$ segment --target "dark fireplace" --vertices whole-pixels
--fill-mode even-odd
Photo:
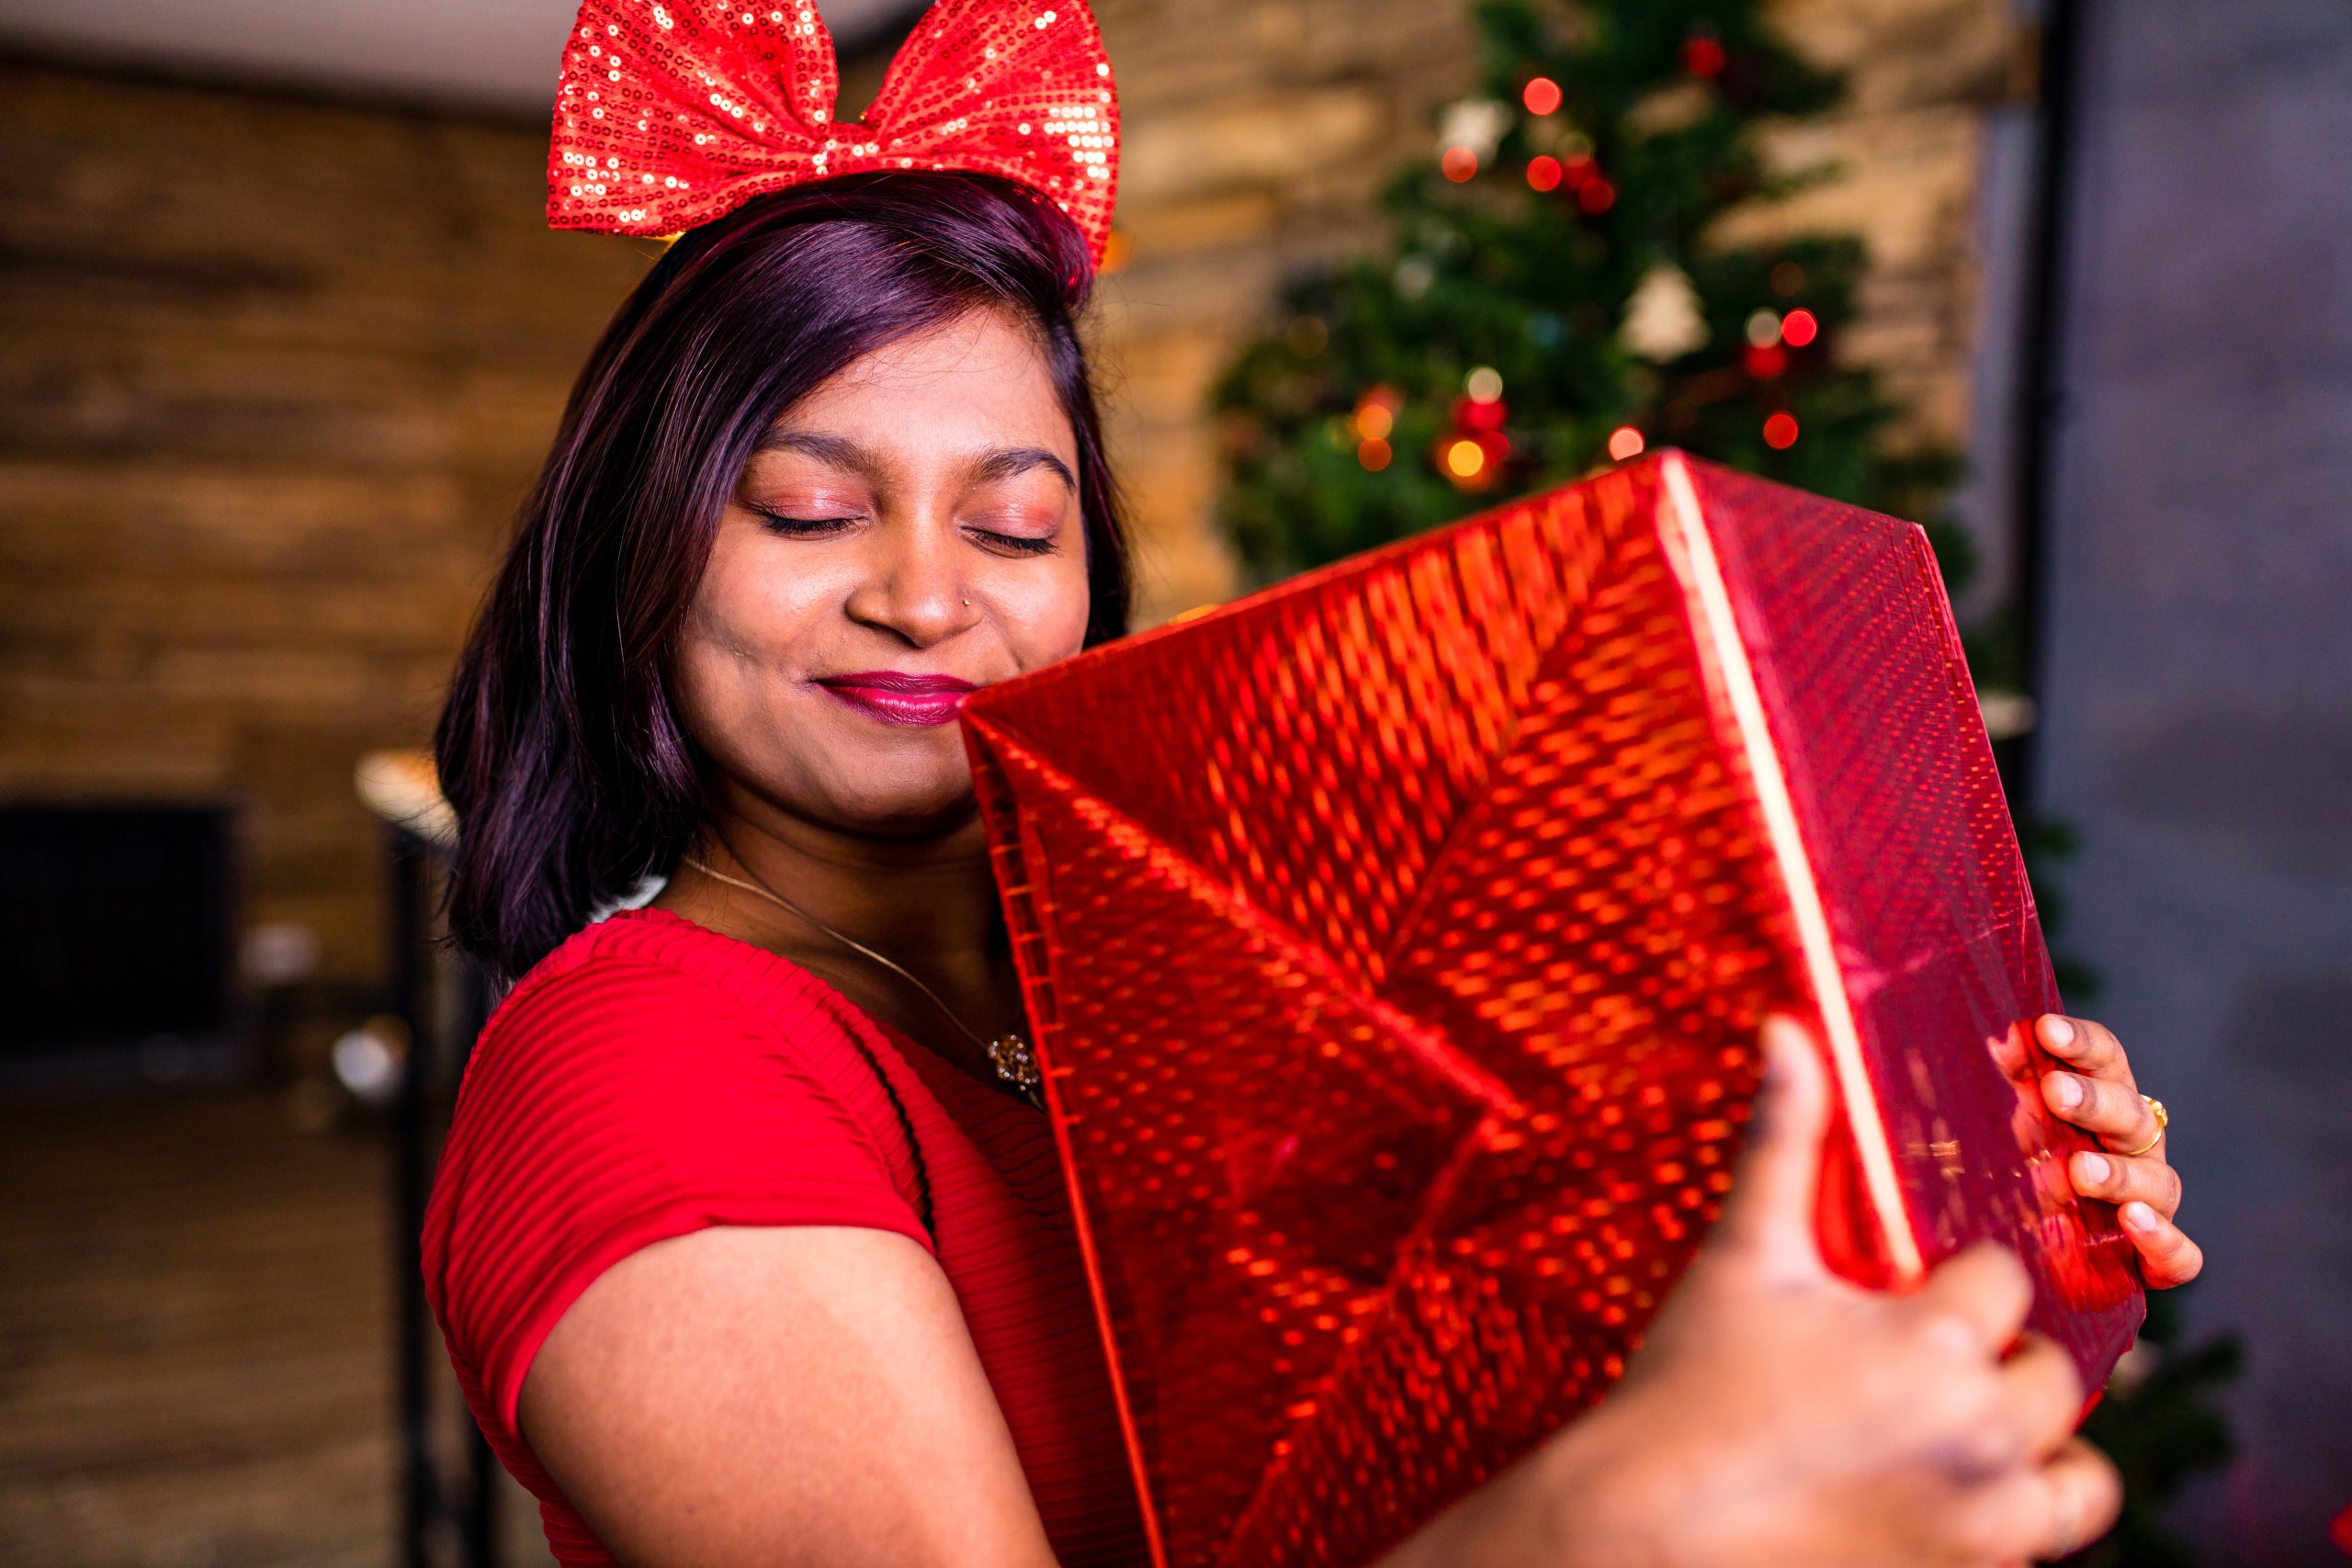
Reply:
[[[231,809],[220,805],[0,805],[0,1081],[118,1076],[129,1067],[139,1077],[176,1077],[214,1067],[233,1055],[237,910]]]

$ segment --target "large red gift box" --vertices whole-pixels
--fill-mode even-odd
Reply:
[[[1933,560],[1919,529],[1667,453],[1351,560],[976,694],[963,709],[969,751],[1158,1563],[1362,1564],[1604,1394],[1718,1209],[1757,1085],[1758,1021],[1773,1007],[1805,1016],[1825,1045],[1840,1112],[1825,1167],[1819,1231],[1832,1265],[1860,1281],[1898,1288],[1971,1239],[1996,1236],[2022,1251],[2038,1284],[2031,1323],[2064,1343],[2095,1388],[2131,1339],[2143,1303],[2110,1209],[2073,1197],[2063,1158],[2087,1142],[2042,1110],[2028,1021],[2059,1003],[1972,685]]]

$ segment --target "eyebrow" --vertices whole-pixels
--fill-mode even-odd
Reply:
[[[786,428],[770,428],[754,446],[754,456],[768,452],[786,451],[800,453],[833,467],[878,482],[888,466],[876,452],[846,437]],[[1036,446],[991,447],[970,465],[969,475],[975,482],[993,482],[1041,468],[1055,474],[1074,495],[1078,492],[1078,481],[1069,466],[1055,454]]]

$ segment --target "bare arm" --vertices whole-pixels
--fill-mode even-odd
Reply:
[[[603,1274],[560,1319],[534,1361],[521,1392],[520,1427],[542,1462],[599,1538],[630,1568],[1044,1568],[1054,1561],[1010,1436],[944,1274],[914,1240],[878,1229],[798,1227],[709,1229],[645,1247]]]

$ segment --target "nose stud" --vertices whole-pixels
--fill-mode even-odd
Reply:
[[[970,607],[971,601],[967,598],[961,601],[964,607]]]

